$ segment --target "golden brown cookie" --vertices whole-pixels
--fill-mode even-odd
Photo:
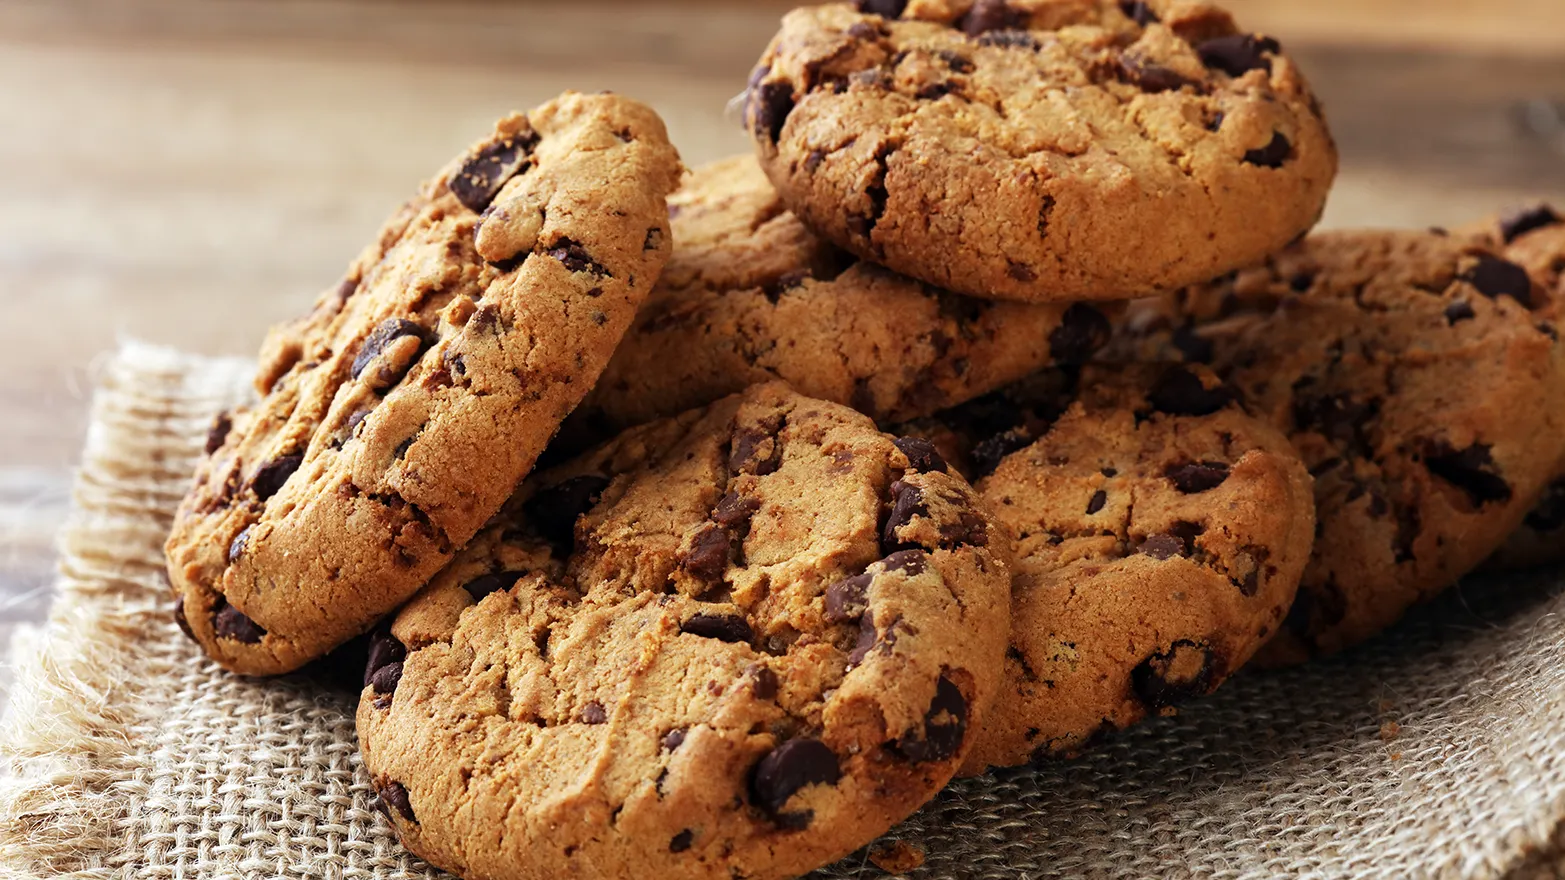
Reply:
[[[1104,311],[1089,305],[995,303],[947,293],[852,257],[809,232],[783,205],[752,156],[742,156],[699,168],[669,203],[676,248],[659,283],[596,388],[571,422],[609,432],[705,404],[757,382],[782,379],[804,394],[849,405],[879,420],[905,421],[974,398],[1051,363],[1082,363],[1107,340],[1111,324]]]
[[[1189,0],[863,0],[802,8],[790,13],[752,75],[745,116],[763,165],[789,207],[809,226],[849,251],[940,287],[975,296],[1038,302],[1128,298],[1199,282],[1259,260],[1305,232],[1318,219],[1336,169],[1336,151],[1317,104],[1296,64],[1271,37],[1245,32],[1219,7]]]
[[[1079,751],[1099,734],[1127,727],[1151,714],[1169,714],[1186,701],[1211,692],[1243,665],[1276,631],[1291,605],[1312,546],[1315,525],[1311,478],[1283,434],[1242,410],[1235,393],[1202,368],[1173,365],[1048,371],[925,423],[947,429],[930,438],[978,476],[979,494],[1015,539],[1016,567],[1005,684],[963,772],[1022,763],[1034,757]]]
[[[400,613],[373,647],[357,720],[364,760],[396,831],[407,847],[440,867],[474,878],[781,878],[799,875],[865,845],[938,792],[966,755],[1000,679],[1011,573],[1005,543],[964,481],[846,407],[803,397],[775,383],[625,434],[597,452],[530,478],[504,513]]]
[[[310,316],[273,332],[262,355],[256,408],[219,418],[193,487],[180,509],[166,549],[178,613],[195,639],[224,667],[250,675],[288,672],[347,640],[408,599],[500,508],[563,420],[590,389],[659,273],[670,249],[665,202],[682,169],[658,116],[625,97],[566,95],[530,113],[503,118],[492,133],[445,169],[387,223],[377,240],[353,263],[340,287],[323,295]]]

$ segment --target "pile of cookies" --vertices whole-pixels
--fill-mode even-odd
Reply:
[[[624,96],[572,94],[510,118],[422,187],[304,318],[273,331],[262,354],[254,405],[219,417],[166,549],[178,621],[216,662],[241,675],[278,675],[315,663],[363,669],[358,723],[363,757],[389,821],[409,850],[465,878],[794,876],[853,852],[923,805],[955,775],[1081,752],[1097,738],[1205,695],[1245,665],[1293,664],[1361,642],[1477,567],[1544,564],[1565,557],[1565,354],[1554,322],[1565,287],[1565,221],[1543,206],[1453,230],[1308,233],[1321,213],[1338,161],[1321,108],[1281,44],[1198,0],[858,0],[791,12],[750,79],[743,112],[756,152],[686,173],[656,113]]]

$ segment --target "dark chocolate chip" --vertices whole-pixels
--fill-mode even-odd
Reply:
[[[378,325],[366,339],[355,358],[351,368],[351,374],[354,379],[358,379],[375,359],[393,342],[404,337],[415,337],[427,344],[430,338],[429,332],[414,322],[400,318],[387,318]]]
[[[897,750],[914,763],[948,760],[959,751],[964,740],[967,727],[967,703],[959,688],[942,674],[937,683],[937,691],[926,713],[922,731],[910,731],[896,743]]]
[[[375,694],[388,695],[394,693],[403,673],[404,663],[399,661],[384,666],[377,670],[371,675],[370,684]]]
[[[593,725],[600,725],[607,722],[607,713],[604,706],[599,702],[595,700],[587,703],[583,708],[581,713],[581,717],[584,724]]]
[[[175,597],[173,610],[175,622],[183,633],[192,641],[196,641],[196,637],[186,617],[184,608],[185,602],[183,595]]]
[[[730,491],[722,497],[711,513],[712,520],[724,528],[738,530],[746,528],[753,516],[760,509],[760,502],[757,498]]]
[[[1205,694],[1212,688],[1215,669],[1211,650],[1198,643],[1188,640],[1180,640],[1173,643],[1167,651],[1152,654],[1132,671],[1131,680],[1133,690],[1143,703],[1154,711],[1177,706],[1189,699]],[[1192,670],[1188,667],[1199,661],[1199,666]]]
[[[1315,431],[1332,441],[1352,457],[1369,458],[1374,455],[1372,429],[1379,415],[1381,404],[1380,400],[1354,401],[1344,393],[1317,397],[1302,395],[1295,401],[1293,415],[1297,429]]]
[[[1313,286],[1315,279],[1315,275],[1309,272],[1298,272],[1289,280],[1289,286],[1291,290],[1297,293],[1303,293],[1308,291]]]
[[[894,441],[895,445],[908,459],[912,470],[916,472],[947,472],[947,464],[933,443],[926,439],[917,437],[901,437]]]
[[[956,52],[948,50],[941,50],[937,54],[949,69],[958,74],[972,74],[976,69],[974,63],[968,58]]]
[[[689,829],[685,829],[674,836],[671,840],[669,846],[670,853],[678,853],[686,851],[690,848],[693,842],[693,832]]]
[[[573,273],[588,273],[602,277],[611,275],[606,267],[597,262],[583,246],[571,239],[561,238],[548,251],[548,255],[561,262],[567,270]]]
[[[741,643],[751,641],[753,634],[750,624],[742,617],[735,615],[715,615],[697,614],[684,622],[681,626],[681,632],[704,638],[710,638],[729,643]]]
[[[827,588],[824,594],[825,619],[829,623],[837,624],[860,619],[868,606],[867,591],[873,579],[872,575],[867,572],[835,582]]]
[[[226,599],[220,599],[220,603],[213,616],[213,628],[217,637],[234,640],[247,644],[259,644],[267,631],[261,627],[235,607],[227,603]]]
[[[771,700],[777,695],[779,687],[779,679],[775,672],[768,667],[757,664],[751,664],[745,671],[751,680],[752,693],[757,700]]]
[[[1167,560],[1176,556],[1183,556],[1186,552],[1185,542],[1180,538],[1170,534],[1155,534],[1147,537],[1138,548],[1139,553],[1151,556],[1158,560]]]
[[[1224,384],[1208,389],[1199,376],[1183,368],[1173,367],[1165,373],[1149,395],[1149,400],[1157,411],[1170,415],[1185,416],[1207,416],[1220,410],[1235,400],[1234,392]]]
[[[864,14],[877,15],[882,17],[895,19],[901,16],[907,5],[907,0],[856,0],[855,5],[857,11]]]
[[[1517,264],[1486,254],[1480,254],[1476,265],[1461,277],[1482,294],[1492,299],[1508,294],[1528,309],[1532,307],[1532,281],[1526,270]]]
[[[257,471],[251,481],[251,487],[260,501],[265,501],[277,494],[302,464],[304,456],[297,454],[279,456],[263,464]]]
[[[1086,510],[1086,515],[1094,515],[1101,511],[1106,504],[1107,498],[1107,493],[1103,490],[1097,490],[1089,501]]]
[[[1221,462],[1194,462],[1170,466],[1165,472],[1165,476],[1172,482],[1177,490],[1184,494],[1195,494],[1211,490],[1223,484],[1229,476],[1229,466]]]
[[[1549,205],[1541,204],[1514,211],[1503,216],[1498,223],[1503,241],[1507,244],[1532,231],[1565,222]]]
[[[531,151],[538,141],[538,136],[530,131],[508,136],[485,145],[470,155],[449,183],[450,190],[463,205],[474,212],[481,212],[486,209],[505,183],[528,166],[531,161]]]
[[[732,440],[728,466],[732,472],[762,476],[770,475],[779,468],[783,446],[775,434],[746,427],[737,430]],[[761,458],[763,450],[767,452],[767,457]]]
[[[794,91],[791,83],[784,80],[761,83],[751,89],[749,102],[752,124],[757,135],[767,138],[768,142],[774,144],[779,140],[783,127],[795,106]]]
[[[222,447],[232,429],[232,419],[230,414],[225,411],[217,415],[209,431],[205,447],[205,454],[209,456],[213,454]]]
[[[1157,23],[1160,19],[1144,0],[1120,0],[1119,7],[1124,14],[1143,27],[1153,23]]]
[[[990,31],[1020,29],[1025,27],[1029,21],[1029,15],[1024,11],[1012,10],[1005,0],[977,0],[971,8],[957,23],[957,27],[971,37],[978,37]]]
[[[408,791],[400,782],[391,781],[377,787],[377,793],[384,812],[390,817],[390,810],[394,810],[398,813],[407,821],[416,822]]]
[[[607,477],[590,474],[571,478],[553,486],[540,490],[524,503],[523,510],[532,529],[556,547],[568,552],[573,548],[575,527],[579,518],[592,509],[611,482]]]
[[[692,575],[703,580],[714,581],[721,579],[728,565],[732,548],[732,537],[722,528],[713,523],[707,523],[692,539],[691,544],[682,561],[684,569]]]
[[[370,685],[379,671],[394,664],[400,665],[405,659],[407,654],[406,647],[390,633],[389,625],[382,625],[370,633],[367,651],[363,685]]]
[[[1448,304],[1443,312],[1449,325],[1454,325],[1462,321],[1475,318],[1475,312],[1471,304],[1463,300],[1457,300]]]
[[[1020,49],[1035,51],[1040,48],[1040,44],[1035,36],[1028,31],[1008,29],[988,31],[978,38],[977,43],[982,46]]]
[[[485,574],[466,583],[464,588],[476,602],[494,593],[509,589],[527,572],[517,571]]]
[[[1525,524],[1528,528],[1538,532],[1547,533],[1565,528],[1565,477],[1550,484],[1541,500],[1526,517]]]
[[[879,642],[879,632],[874,623],[873,613],[866,610],[859,622],[860,630],[854,647],[848,656],[848,665],[850,669],[859,666]]]
[[[1089,305],[1077,303],[1067,308],[1061,318],[1060,324],[1051,333],[1049,339],[1051,355],[1056,362],[1067,364],[1084,364],[1101,348],[1107,343],[1112,333],[1112,325],[1104,313]]]
[[[1271,63],[1265,54],[1280,52],[1280,45],[1271,38],[1248,34],[1234,34],[1203,41],[1195,48],[1205,67],[1218,69],[1236,78],[1251,70],[1258,69],[1271,70]]]
[[[688,732],[683,728],[677,728],[667,732],[661,740],[661,749],[671,752],[676,750],[682,745],[686,738]]]
[[[991,475],[1007,457],[1031,445],[1035,438],[1030,433],[1020,430],[1009,430],[982,441],[975,445],[971,454],[975,478]]]
[[[1170,342],[1182,355],[1188,362],[1205,364],[1211,362],[1215,356],[1215,347],[1210,340],[1202,336],[1192,327],[1187,325],[1177,329],[1172,333]]]
[[[923,549],[913,548],[895,552],[887,556],[883,561],[884,568],[888,572],[901,572],[909,576],[915,576],[922,573],[927,569],[928,555]]]
[[[974,512],[964,510],[959,513],[956,522],[941,522],[938,530],[944,547],[951,547],[963,545],[976,546],[988,546],[988,530],[986,521]]]
[[[249,538],[254,528],[253,523],[239,532],[231,542],[228,551],[227,558],[230,565],[235,564],[247,547]]]
[[[882,546],[889,549],[902,547],[902,543],[897,531],[908,525],[916,516],[928,516],[928,510],[924,503],[922,491],[918,487],[900,480],[891,485],[891,507],[882,534]]]
[[[1274,133],[1273,139],[1264,147],[1246,152],[1243,157],[1243,161],[1248,164],[1269,168],[1279,168],[1288,160],[1292,153],[1292,146],[1289,140],[1281,133]]]
[[[1435,476],[1456,486],[1466,493],[1474,506],[1479,507],[1490,503],[1511,501],[1513,490],[1499,472],[1489,445],[1476,444],[1457,451],[1442,441],[1432,444],[1424,459],[1425,466]]]
[[[753,773],[750,786],[752,798],[761,809],[776,816],[796,792],[810,785],[822,784],[833,785],[840,779],[840,768],[836,754],[820,740],[802,737],[787,741],[770,752],[758,763]]]

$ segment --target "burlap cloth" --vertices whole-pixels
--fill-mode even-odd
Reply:
[[[1386,638],[1340,659],[1284,674],[1243,676],[1180,717],[1142,726],[1082,760],[960,783],[892,834],[927,851],[927,863],[912,876],[929,878],[1382,876],[1437,877],[1554,876],[1565,789],[1565,582],[1557,572],[1503,581],[1475,579]],[[212,412],[244,396],[252,365],[131,344],[104,367],[76,495],[76,511],[63,536],[58,600],[46,629],[18,642],[13,696],[2,738],[7,777],[0,795],[0,871],[10,876],[141,877],[433,877],[438,873],[402,852],[379,813],[356,751],[351,699],[299,678],[262,682],[224,675],[176,631],[161,575],[161,544]],[[862,852],[816,875],[821,878],[884,877]]]

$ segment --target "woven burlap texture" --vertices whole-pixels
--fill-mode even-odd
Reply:
[[[1475,581],[1381,640],[1337,660],[1283,674],[1241,676],[1211,700],[1122,736],[1084,759],[959,783],[892,834],[928,853],[919,878],[1149,877],[1457,877],[1548,876],[1565,802],[1565,603],[1558,572],[1506,581]],[[175,629],[161,569],[161,545],[212,413],[244,398],[252,365],[130,344],[103,368],[71,521],[62,537],[62,567],[55,610],[44,632],[21,642],[3,743],[7,774],[0,796],[0,868],[7,876],[377,878],[440,876],[401,850],[379,813],[356,751],[351,699],[301,678],[257,682],[223,674]],[[884,877],[862,853],[818,873],[819,878]]]

